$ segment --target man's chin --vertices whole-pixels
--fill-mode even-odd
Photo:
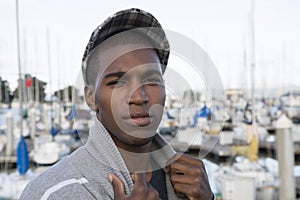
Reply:
[[[141,127],[131,130],[123,130],[124,134],[125,134],[129,137],[134,141],[139,142],[140,140],[140,142],[152,140],[152,139],[156,133],[156,129]]]
[[[130,145],[135,146],[142,146],[146,145],[151,142],[152,142],[154,135],[150,137],[141,138],[133,137],[131,137]]]

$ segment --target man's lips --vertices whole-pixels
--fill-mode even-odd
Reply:
[[[152,117],[147,113],[136,113],[132,114],[129,114],[131,115],[124,118],[126,122],[134,125],[141,126],[145,126],[149,125],[152,121]]]

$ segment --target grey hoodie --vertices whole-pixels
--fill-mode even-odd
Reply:
[[[128,195],[132,190],[134,185],[129,172],[119,151],[108,132],[96,118],[94,126],[89,130],[89,138],[86,144],[67,157],[63,159],[40,175],[29,183],[21,195],[20,199],[32,200],[41,199],[98,199],[114,199],[114,193],[112,185],[108,179],[108,174],[115,173],[122,181],[125,187],[125,191]],[[155,135],[153,143],[153,149],[157,151],[151,157],[157,163],[163,167],[169,159],[175,155],[175,152],[169,144],[165,142],[159,134]],[[166,185],[168,194],[168,198],[172,200],[179,199],[175,194],[168,175],[166,175]]]

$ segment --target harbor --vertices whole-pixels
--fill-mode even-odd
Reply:
[[[296,183],[300,180],[300,125],[299,121],[300,107],[300,95],[292,92],[273,99],[256,99],[254,106],[250,105],[248,100],[240,90],[227,90],[226,101],[222,103],[227,106],[220,109],[221,102],[211,104],[213,101],[197,99],[183,107],[171,96],[167,99],[165,112],[158,131],[174,148],[178,152],[185,152],[191,155],[204,160],[213,192],[224,199],[245,199],[244,194],[250,199],[279,199],[279,191],[283,191],[279,182],[287,181],[288,186],[287,190],[294,188],[295,195],[300,196],[300,189]],[[13,101],[10,108],[4,103],[1,109],[1,137],[0,150],[1,182],[0,197],[6,199],[17,199],[22,190],[28,182],[46,169],[74,151],[85,143],[88,137],[88,129],[92,126],[95,116],[85,105],[80,97],[75,101],[66,97],[75,96],[74,89],[72,96],[65,92],[66,96],[61,98],[62,102],[57,98],[56,101],[43,103],[28,101],[23,108],[29,116],[23,115],[23,133],[20,138],[19,121],[20,123],[18,103]],[[18,153],[22,139],[25,141],[28,154],[27,166],[20,166]],[[255,111],[255,125],[253,125],[250,112]],[[235,190],[237,186],[241,190]]]
[[[148,84],[152,86],[161,84],[164,89],[164,104],[153,104],[147,116],[161,109],[162,117],[156,132],[178,153],[183,153],[203,161],[211,189],[215,200],[289,200],[300,199],[300,82],[298,78],[300,62],[298,54],[300,50],[298,2],[275,2],[250,0],[243,2],[235,2],[231,0],[227,2],[195,2],[185,3],[179,6],[170,1],[160,6],[152,2],[139,1],[138,5],[148,9],[160,18],[170,44],[170,55],[167,67],[161,63],[162,82],[141,83],[140,88]],[[111,2],[106,9],[100,2],[93,1],[93,6],[83,3],[46,1],[42,3],[4,0],[1,4],[0,20],[3,24],[0,34],[0,200],[18,199],[29,182],[79,149],[87,143],[91,128],[98,119],[87,100],[87,74],[82,56],[91,29],[108,14],[110,8],[113,12],[116,8]],[[132,7],[134,3],[122,1],[118,7]],[[111,112],[119,112],[120,107],[113,105],[111,93]],[[147,121],[137,121],[142,127]],[[80,16],[79,12],[89,14]],[[92,74],[98,78],[100,74]]]

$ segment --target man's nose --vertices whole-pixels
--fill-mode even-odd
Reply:
[[[133,91],[129,93],[128,102],[130,104],[143,105],[147,103],[149,99],[149,98],[146,91],[144,86],[139,86],[141,87],[138,87],[132,90]]]

